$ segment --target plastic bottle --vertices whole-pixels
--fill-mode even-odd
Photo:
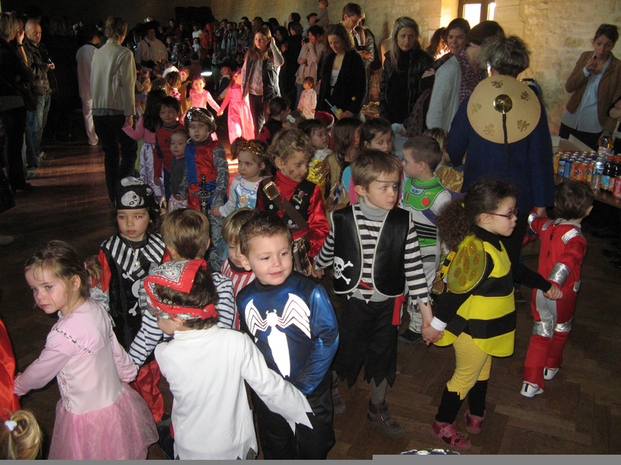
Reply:
[[[596,192],[600,187],[603,174],[604,167],[606,159],[604,152],[599,152],[596,160],[593,167],[593,171],[591,177],[591,188]]]
[[[607,130],[603,132],[598,141],[598,145],[599,149],[604,148],[606,149],[606,153],[611,155],[612,153],[613,141],[612,132]]]

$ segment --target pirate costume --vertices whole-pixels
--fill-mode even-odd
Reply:
[[[303,253],[297,254],[295,252],[303,247],[308,257],[313,258],[318,254],[329,231],[329,226],[325,214],[321,191],[318,186],[307,180],[296,182],[278,171],[274,177],[269,177],[262,180],[258,192],[257,209],[274,212],[288,224],[294,240],[294,259],[296,257],[295,270],[309,276],[310,272],[309,264],[304,265]]]
[[[165,245],[160,235],[147,232],[143,241],[133,242],[126,239],[119,233],[104,241],[101,246],[98,258],[102,268],[101,280],[92,282],[99,288],[92,292],[97,301],[102,293],[107,297],[105,302],[112,318],[114,331],[120,344],[127,352],[141,327],[142,319],[139,302],[139,289],[141,280],[148,275],[150,266],[161,264],[165,254]],[[144,398],[152,412],[156,421],[160,421],[164,411],[164,401],[158,386],[160,377],[160,371],[151,355],[140,369],[137,380],[130,385]],[[143,180],[129,177],[123,179],[117,187],[115,202],[117,209],[153,209],[158,207],[152,190]]]
[[[406,432],[390,415],[384,398],[387,386],[393,384],[396,375],[397,339],[403,293],[407,291],[411,300],[417,303],[425,303],[429,301],[428,289],[424,275],[416,230],[410,213],[398,208],[390,210],[371,207],[362,201],[356,204],[330,213],[333,226],[316,260],[316,268],[325,268],[334,264],[334,291],[342,295],[339,326],[341,341],[334,367],[339,377],[346,379],[350,387],[354,384],[363,365],[365,366],[365,380],[371,383],[374,402],[370,402],[368,420],[390,437],[401,437]]]

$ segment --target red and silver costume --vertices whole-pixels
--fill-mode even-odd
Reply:
[[[530,229],[541,238],[538,273],[559,286],[563,294],[560,300],[548,300],[541,290],[534,290],[531,305],[534,322],[533,330],[525,362],[524,373],[524,381],[535,384],[544,389],[543,368],[554,369],[558,368],[562,360],[562,352],[570,331],[577,295],[580,285],[580,272],[587,245],[580,224],[560,218],[555,220],[537,216],[534,212],[529,217]]]

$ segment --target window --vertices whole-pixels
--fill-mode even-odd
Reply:
[[[482,21],[487,20],[493,20],[496,4],[494,0],[459,0],[459,16],[467,20],[472,28],[473,27]]]

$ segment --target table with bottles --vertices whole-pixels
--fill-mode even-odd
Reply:
[[[555,181],[557,184],[568,178],[588,182],[593,189],[596,200],[621,209],[621,154],[614,156],[610,147],[600,147],[599,152],[591,151],[587,152],[563,150],[557,152],[554,156]]]

